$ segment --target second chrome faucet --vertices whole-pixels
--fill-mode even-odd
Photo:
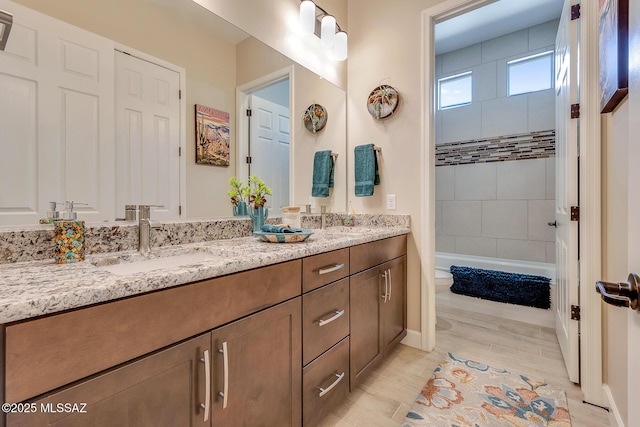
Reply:
[[[156,205],[138,205],[139,229],[139,238],[138,251],[146,253],[150,252],[150,237],[152,228],[160,228],[160,223],[156,221],[152,221],[150,218],[150,208]]]

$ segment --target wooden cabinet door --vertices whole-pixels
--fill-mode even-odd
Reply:
[[[44,426],[67,427],[103,426],[138,427],[210,426],[210,420],[205,421],[205,414],[200,404],[205,402],[205,366],[201,359],[210,348],[210,335],[206,334],[136,361],[33,402],[35,413],[27,414],[7,414],[7,427],[35,427]]]
[[[351,391],[353,391],[366,375],[382,361],[383,354],[380,303],[382,295],[381,285],[382,281],[381,270],[377,268],[372,268],[350,277],[350,339],[351,343],[350,354],[350,377]]]
[[[299,297],[212,331],[212,426],[266,426],[301,426],[301,299]]]
[[[386,263],[379,267],[383,274],[387,274],[386,280],[387,284],[387,297],[382,299],[381,304],[384,353],[385,358],[393,347],[401,341],[406,335],[407,328],[406,305],[406,256],[402,256]]]

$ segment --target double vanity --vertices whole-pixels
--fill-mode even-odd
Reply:
[[[289,244],[263,243],[249,236],[154,247],[149,255],[131,251],[97,253],[78,264],[58,265],[49,260],[0,264],[0,313],[2,402],[16,403],[0,425],[14,426],[83,425],[156,426],[230,426],[234,425],[293,426],[317,424],[384,359],[406,334],[406,244],[409,218],[392,226],[330,227],[316,230],[306,242]]]

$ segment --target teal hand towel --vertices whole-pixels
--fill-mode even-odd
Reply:
[[[298,228],[292,228],[283,226],[266,224],[261,227],[263,232],[272,233],[301,233],[305,231],[304,229]]]
[[[379,184],[380,182],[377,159],[373,144],[366,144],[355,147],[354,152],[354,159],[355,189],[355,196],[361,197],[364,196],[371,196],[374,192],[374,186]]]
[[[329,188],[333,188],[334,184],[334,169],[333,160],[330,149],[316,152],[314,156],[313,176],[312,187],[312,197],[329,197]]]

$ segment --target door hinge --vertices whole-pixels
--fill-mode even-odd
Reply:
[[[575,320],[580,321],[580,306],[576,305],[571,305],[571,320]]]
[[[179,97],[178,95],[179,100],[180,99],[182,99],[182,92],[180,89],[178,92]]]
[[[252,111],[251,109],[247,109],[246,111],[246,115],[247,117],[251,117],[252,115]]]
[[[178,147],[179,157],[181,157],[182,152],[181,147]]]
[[[570,213],[570,220],[573,221],[579,221],[580,219],[580,210],[579,206],[571,206]]]
[[[576,4],[571,6],[571,20],[575,20],[580,18],[581,9],[580,4]]]
[[[580,104],[571,104],[571,108],[570,112],[571,116],[572,119],[576,118],[580,118]]]
[[[247,164],[251,164],[252,163],[252,159],[251,156],[247,156],[246,158],[246,162]]]
[[[180,216],[182,213],[182,208],[180,204],[178,208],[179,214]]]

